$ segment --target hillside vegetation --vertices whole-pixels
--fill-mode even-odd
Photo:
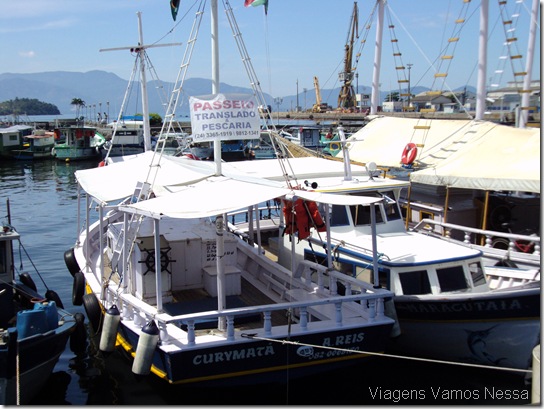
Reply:
[[[30,115],[59,115],[60,113],[59,109],[55,105],[37,100],[39,99],[20,98],[16,98],[12,100],[5,101],[0,103],[0,115],[10,115],[15,114],[19,115],[23,114]]]

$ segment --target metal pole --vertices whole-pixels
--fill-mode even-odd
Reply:
[[[410,107],[411,97],[411,67],[414,65],[411,63],[407,63],[408,71],[408,107]]]
[[[479,43],[478,79],[477,88],[476,110],[475,117],[476,120],[482,120],[484,117],[486,93],[485,89],[486,85],[487,49],[488,25],[488,10],[489,0],[481,0],[480,20]]]
[[[211,32],[212,42],[211,46],[212,52],[212,94],[216,94],[219,93],[219,85],[220,81],[219,72],[219,52],[218,25],[217,4],[217,0],[211,0]],[[221,140],[214,140],[214,160],[216,171],[216,176],[220,176],[222,172],[221,167]]]

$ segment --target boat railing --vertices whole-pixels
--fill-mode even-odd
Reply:
[[[171,316],[167,314],[159,314],[154,317],[158,322],[159,329],[164,324],[186,325],[188,345],[195,346],[196,332],[195,326],[199,322],[207,322],[225,318],[227,341],[235,341],[235,321],[237,317],[247,316],[249,314],[263,314],[263,325],[262,329],[265,336],[273,336],[272,313],[276,311],[289,311],[298,310],[299,319],[298,325],[301,332],[307,332],[312,325],[319,325],[320,321],[311,322],[309,317],[314,309],[324,306],[334,306],[335,315],[332,319],[339,328],[343,325],[343,306],[348,304],[352,306],[356,305],[360,310],[360,316],[367,315],[368,323],[389,319],[385,316],[384,299],[393,295],[388,290],[371,288],[368,291],[349,295],[337,295],[324,298],[313,298],[272,304],[230,309],[219,311],[203,312]]]
[[[527,235],[505,232],[493,231],[441,222],[430,219],[423,219],[409,230],[432,235],[447,240],[456,242],[466,246],[480,249],[486,255],[493,256],[497,259],[511,258],[523,263],[534,264],[540,266],[541,238],[536,235]],[[462,240],[453,238],[455,232],[460,232],[463,236]],[[498,247],[499,243],[502,246],[507,248]]]
[[[464,232],[463,242],[469,244],[478,244],[477,241],[484,235],[483,247],[493,247],[493,239],[498,237],[509,240],[509,247],[511,251],[516,251],[516,242],[522,241],[535,244],[533,254],[540,254],[540,237],[536,235],[526,235],[507,232],[492,231],[436,221],[431,219],[423,219],[410,230],[421,231],[435,234],[439,234],[446,237],[451,238],[454,230]]]
[[[278,205],[267,205],[265,206],[258,206],[257,211],[260,220],[266,220],[275,219],[274,215],[279,219],[278,213],[282,207]],[[227,214],[229,220],[232,225],[236,226],[241,224],[246,225],[249,223],[249,213],[247,209],[241,209]],[[255,223],[255,218],[253,220]]]
[[[378,322],[387,322],[392,320],[385,315],[385,300],[394,297],[392,292],[383,288],[375,288],[370,284],[311,262],[303,261],[295,273],[295,277],[300,277],[303,285],[289,286],[284,296],[285,302],[228,309],[220,311],[210,311],[176,315],[171,315],[165,312],[157,311],[154,306],[143,303],[133,295],[126,293],[117,295],[113,287],[108,290],[108,302],[122,307],[124,319],[134,319],[135,323],[142,326],[152,319],[156,320],[158,328],[164,328],[170,324],[186,331],[179,333],[179,337],[173,336],[173,331],[161,331],[161,343],[182,342],[186,339],[189,346],[195,346],[197,323],[225,320],[226,326],[227,341],[235,341],[235,321],[240,318],[260,314],[262,319],[262,327],[250,330],[265,336],[285,334],[285,325],[272,325],[272,314],[279,311],[283,317],[290,310],[293,322],[290,326],[292,333],[311,331],[312,326],[319,326],[325,320],[333,321],[338,328],[346,324],[346,320],[355,318],[365,320],[370,324]],[[339,282],[345,287],[344,295],[338,294]],[[318,317],[318,320],[312,320],[311,316]],[[319,274],[317,278],[313,277],[315,273]]]
[[[342,248],[350,249],[355,250],[359,253],[369,255],[367,256],[372,256],[373,253],[371,248],[367,248],[356,245],[352,243],[344,242],[346,241],[340,239],[336,239],[331,237],[331,247],[332,245],[331,253],[334,257],[337,252],[341,251]],[[319,239],[310,236],[307,240],[313,244],[323,245],[323,241]]]

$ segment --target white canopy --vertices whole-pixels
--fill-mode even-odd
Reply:
[[[157,169],[156,177],[154,181],[155,186],[170,186],[188,184],[204,179],[213,174],[213,170],[207,170],[184,166],[189,159],[185,159],[162,156],[159,168],[150,168],[154,153],[150,151],[139,155],[134,155],[133,159],[113,163],[106,166],[83,170],[75,171],[76,178],[83,189],[91,196],[103,202],[122,199],[129,196],[134,192],[137,182],[142,182],[148,180],[148,172],[152,171],[151,175],[155,175],[155,169]]]
[[[523,129],[508,127],[501,127],[503,131],[481,139],[472,143],[460,152],[451,156],[432,167],[410,174],[410,181],[424,184],[449,186],[459,188],[495,191],[512,191],[540,193],[540,135],[538,129]]]
[[[446,186],[471,189],[505,191],[540,192],[540,129],[534,128],[522,129],[486,121],[466,120],[417,119],[389,117],[378,117],[350,137],[349,152],[351,160],[364,163],[373,161],[380,166],[400,167],[402,152],[408,142],[415,143],[418,149],[410,181],[425,184]]]
[[[213,176],[197,183],[179,188],[174,193],[120,207],[123,211],[140,214],[159,219],[162,215],[174,218],[196,218],[209,217],[230,212],[270,200],[288,195],[294,195],[309,200],[318,201],[322,203],[339,204],[347,205],[376,203],[382,199],[362,196],[355,196],[328,194],[324,193],[289,189],[271,185],[270,181],[262,180],[262,185],[256,178],[251,181],[237,180],[221,176]]]
[[[462,148],[476,135],[473,120],[436,120],[390,117],[377,117],[347,139],[350,160],[363,163],[375,162],[378,166],[387,167],[400,167],[403,150],[409,142],[416,144],[418,151],[416,159],[416,166],[426,166],[434,164]],[[343,153],[339,152],[338,157],[343,157]]]
[[[215,216],[244,208],[288,194],[290,190],[283,188],[257,184],[228,178],[221,176],[217,177],[213,176],[198,183],[180,188],[174,193],[121,207],[121,210],[134,213],[143,214],[156,219],[163,215],[174,218],[198,218]]]

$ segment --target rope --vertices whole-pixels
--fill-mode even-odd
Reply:
[[[390,354],[379,352],[364,351],[318,345],[303,343],[297,341],[281,340],[257,336],[256,334],[242,334],[242,337],[284,344],[290,344],[302,346],[307,346],[324,349],[339,351],[351,353],[386,357],[391,358],[402,359],[432,363],[437,363],[460,366],[507,371],[525,373],[531,373],[531,370],[504,367],[500,367],[478,364],[463,363],[443,360],[438,360],[426,358],[422,358]]]
[[[21,388],[20,381],[20,362],[19,347],[19,343],[20,342],[16,341],[16,391],[16,405],[20,406],[20,386]]]

